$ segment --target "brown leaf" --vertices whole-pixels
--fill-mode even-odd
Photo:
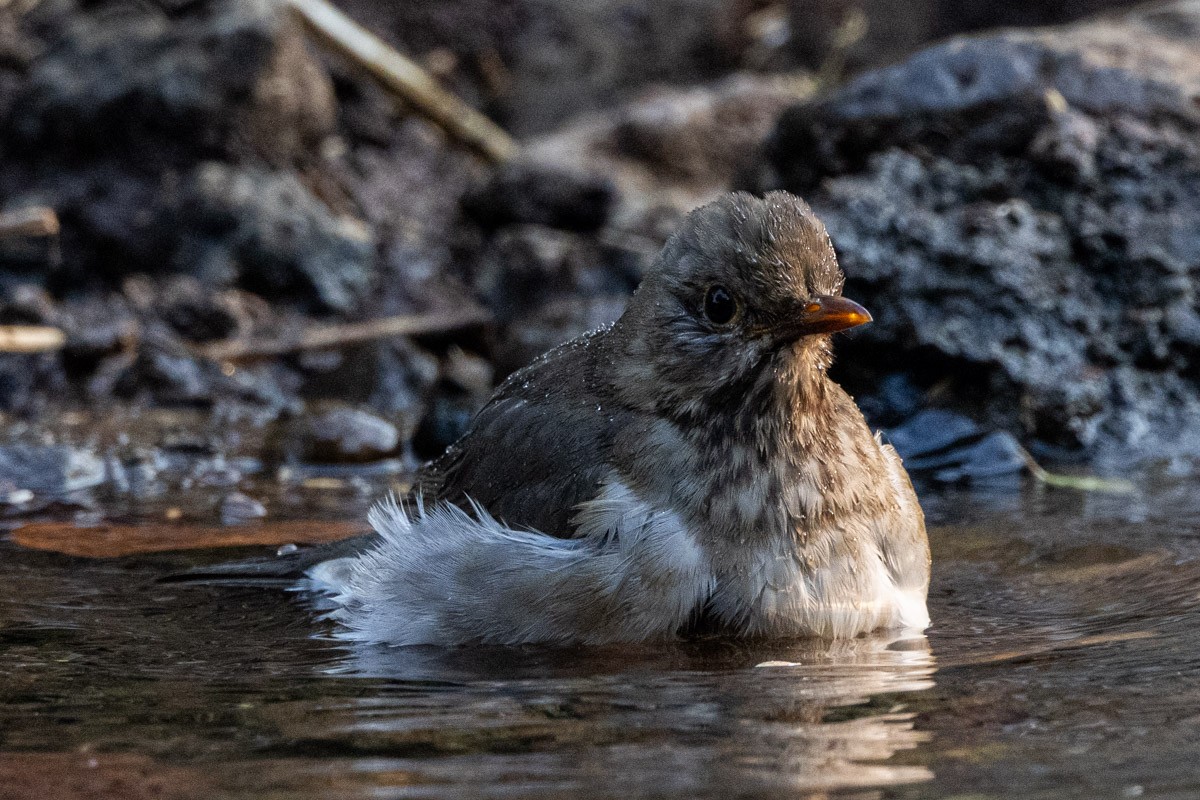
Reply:
[[[11,540],[24,547],[88,558],[110,558],[146,553],[190,549],[320,543],[340,540],[369,531],[362,523],[345,521],[280,521],[234,526],[211,526],[180,524],[106,525],[91,527],[78,527],[71,523],[55,522],[32,523],[12,531]]]

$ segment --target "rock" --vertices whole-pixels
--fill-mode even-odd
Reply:
[[[412,445],[414,453],[422,460],[434,459],[441,455],[448,446],[465,434],[471,421],[480,407],[477,401],[464,394],[438,394],[433,400],[430,407],[421,419],[413,434]]]
[[[179,212],[185,238],[176,257],[182,269],[185,263],[208,277],[232,273],[241,286],[268,296],[280,296],[300,301],[315,300],[316,307],[348,312],[359,305],[370,285],[375,246],[370,231],[358,221],[335,215],[290,173],[272,173],[254,168],[238,169],[218,161],[201,165],[190,178]]]
[[[23,490],[40,494],[56,495],[97,486],[104,482],[106,473],[104,462],[95,453],[65,445],[35,445],[16,444],[0,447],[0,484],[9,494]]]
[[[268,0],[197,2],[195,12],[170,17],[149,8],[112,13],[94,12],[66,16],[43,55],[31,61],[28,80],[13,106],[13,124],[5,130],[15,143],[44,151],[61,147],[77,153],[124,144],[146,149],[150,142],[164,152],[142,153],[159,160],[184,148],[255,144],[271,156],[287,158],[304,150],[332,130],[334,119],[333,91],[329,79],[304,46],[297,24]]]
[[[842,66],[849,72],[896,62],[923,44],[960,32],[1005,26],[1057,24],[1138,0],[1016,0],[1004,3],[964,0],[784,0],[774,2],[705,0],[596,0],[586,3],[564,3],[551,0],[458,0],[452,3],[431,3],[424,0],[343,0],[338,4],[364,25],[419,60],[458,95],[487,110],[505,127],[523,137],[563,128],[564,122],[586,112],[607,109],[639,98],[650,88],[691,86],[708,83],[731,72],[788,73]],[[865,18],[865,30],[857,41],[846,41],[847,18],[859,14]]]
[[[219,513],[222,524],[227,525],[236,525],[265,517],[267,513],[265,506],[259,501],[239,492],[232,492],[223,498],[220,505]]]
[[[1012,434],[1002,431],[992,433],[960,452],[947,455],[937,460],[944,462],[935,466],[932,460],[924,464],[917,459],[911,468],[917,471],[934,470],[935,479],[942,482],[982,481],[1016,475],[1027,468],[1025,452]]]
[[[984,432],[979,425],[965,416],[941,409],[927,409],[919,412],[902,424],[888,431],[887,440],[906,462],[943,451],[963,442],[980,438]]]
[[[212,286],[249,285],[318,294],[315,306],[344,311],[356,302],[371,255],[369,237],[318,202],[287,168],[296,161],[310,162],[337,125],[333,82],[308,47],[299,25],[281,4],[268,1],[201,0],[169,13],[155,6],[124,5],[118,9],[85,8],[71,3],[46,4],[54,23],[40,26],[46,40],[30,63],[0,129],[5,158],[0,165],[0,195],[15,206],[37,204],[55,208],[62,226],[53,254],[37,271],[56,295],[116,283],[131,274],[187,273]],[[246,200],[246,183],[263,182],[262,198]],[[241,226],[213,220],[222,212],[247,217]],[[203,169],[213,161],[224,161],[230,176]],[[239,173],[229,162],[255,163],[248,174]],[[21,267],[0,253],[0,267]],[[285,180],[263,165],[289,173]]]
[[[239,328],[238,314],[227,299],[211,291],[194,279],[180,278],[167,284],[159,301],[160,312],[165,322],[184,339],[194,342],[205,342],[230,338]]]
[[[925,409],[886,433],[886,439],[904,459],[905,467],[914,474],[926,474],[938,481],[950,483],[983,480],[1020,473],[1028,467],[1025,452],[1012,434],[1001,431],[986,432],[980,425],[962,415],[942,409]]]
[[[480,251],[474,287],[493,312],[502,329],[495,347],[495,360],[502,376],[520,367],[555,345],[614,320],[622,312],[625,300],[640,279],[638,266],[590,238],[535,225],[513,225],[500,230]]]
[[[601,114],[585,116],[554,133],[530,141],[525,148],[528,158],[574,173],[605,175],[617,191],[610,215],[613,227],[652,238],[644,245],[655,248],[674,228],[680,216],[722,193],[739,175],[757,163],[762,140],[769,134],[780,114],[796,102],[811,95],[813,82],[776,76],[735,75],[704,87],[675,90],[660,89]]]
[[[1108,459],[1200,453],[1200,391],[1194,323],[1200,265],[1200,120],[1200,7],[1184,3],[1047,31],[1009,31],[937,45],[896,66],[864,75],[819,101],[800,104],[784,114],[766,146],[765,168],[755,186],[787,188],[806,197],[825,221],[848,276],[845,292],[871,309],[876,322],[839,344],[839,358],[859,380],[847,380],[859,394],[870,394],[875,376],[901,370],[923,389],[946,379],[941,398],[954,408],[1026,438]]]
[[[368,412],[351,408],[335,406],[301,418],[296,425],[296,441],[301,459],[310,462],[331,464],[371,462],[394,455],[401,444],[399,430],[390,422]]]
[[[615,187],[603,177],[558,167],[526,162],[513,162],[498,169],[485,184],[464,198],[464,209],[473,219],[489,229],[516,223],[533,223],[566,230],[585,232],[597,230],[606,223],[614,201]]]

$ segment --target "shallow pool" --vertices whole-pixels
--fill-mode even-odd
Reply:
[[[320,798],[463,797],[1197,797],[1200,789],[1200,495],[1193,485],[1175,484],[1124,496],[1027,488],[925,494],[935,557],[928,638],[744,644],[718,640],[641,648],[460,650],[351,648],[331,640],[302,597],[285,592],[157,583],[159,577],[215,553],[84,560],[0,545],[0,797],[221,797]]]

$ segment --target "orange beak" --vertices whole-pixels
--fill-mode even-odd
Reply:
[[[781,338],[792,340],[808,335],[833,333],[862,325],[872,321],[872,316],[864,307],[857,303],[841,296],[818,295],[800,306],[796,314],[778,324],[776,330]]]

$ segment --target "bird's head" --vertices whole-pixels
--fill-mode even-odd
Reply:
[[[843,278],[825,228],[805,202],[785,192],[771,192],[761,199],[745,193],[732,193],[690,213],[664,247],[612,333],[621,345],[615,371],[618,391],[633,405],[672,416],[690,416],[741,404],[756,393],[761,394],[785,374],[795,380],[818,379],[830,362],[829,334],[871,321],[866,309],[840,296]]]

